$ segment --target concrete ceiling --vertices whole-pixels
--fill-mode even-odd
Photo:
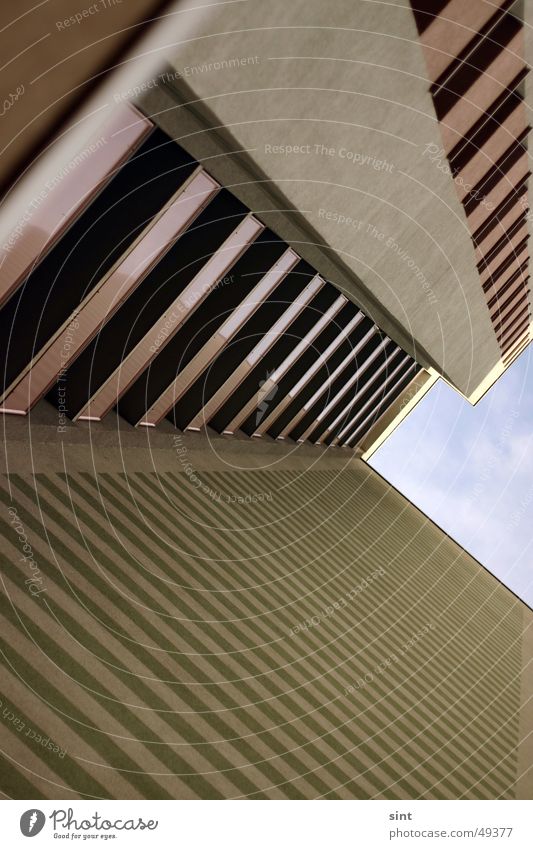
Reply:
[[[426,366],[434,367],[468,397],[501,359],[480,287],[465,217],[448,172],[445,156],[432,160],[426,151],[442,147],[429,91],[424,60],[411,9],[401,4],[338,1],[333,8],[317,3],[248,0],[244,3],[222,4],[204,13],[198,34],[176,46],[166,84],[146,91],[139,104],[160,124],[282,236],[298,243],[298,250],[372,315],[378,323]]]

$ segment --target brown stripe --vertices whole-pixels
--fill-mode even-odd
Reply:
[[[484,147],[488,140],[505,122],[511,114],[519,105],[524,104],[522,96],[515,88],[524,80],[528,73],[528,68],[524,66],[511,82],[508,88],[500,94],[484,115],[480,117],[472,127],[448,154],[449,162],[454,172],[460,172],[475,155]]]
[[[488,301],[488,306],[490,310],[499,300],[504,294],[517,291],[521,287],[526,286],[529,276],[523,276],[527,274],[529,258],[526,258],[522,264],[500,287],[497,291]]]
[[[494,211],[489,219],[479,226],[477,230],[472,234],[472,238],[475,245],[480,245],[483,240],[487,237],[503,218],[507,213],[518,201],[521,196],[527,192],[527,182],[531,172],[529,172],[521,178],[517,184],[508,194]]]
[[[480,274],[488,267],[497,254],[507,246],[515,234],[525,225],[527,225],[526,217],[526,213],[524,210],[513,223],[506,232],[493,246],[478,263],[477,267]]]
[[[500,345],[505,352],[509,349],[510,345],[529,327],[529,314],[526,318],[521,321],[520,324],[513,329],[510,336],[508,336],[509,330],[498,340]]]
[[[529,239],[529,232],[522,240],[520,243],[515,246],[509,256],[504,260],[500,264],[486,281],[482,285],[483,290],[486,294],[489,289],[493,288],[495,284],[504,273],[515,264],[521,265],[523,261],[521,257],[527,247],[527,243]]]
[[[506,327],[509,329],[519,318],[521,316],[528,312],[529,315],[529,298],[525,297],[515,305],[513,309],[497,323],[494,324],[494,331],[501,331],[502,328]],[[502,331],[502,334],[506,332],[508,331]]]
[[[511,294],[503,303],[498,305],[496,309],[491,314],[491,318],[493,322],[496,322],[500,317],[503,318],[506,311],[509,307],[514,306],[523,300],[527,300],[529,292],[529,287],[521,287],[519,290]]]
[[[462,51],[450,64],[443,73],[432,85],[430,91],[433,97],[436,111],[439,122],[443,119],[457,102],[473,85],[486,70],[500,57],[505,49],[522,29],[522,22],[513,16],[504,14],[513,0],[506,0],[502,8],[498,10],[481,30],[476,34]],[[498,83],[494,82],[492,86],[496,87]]]
[[[503,361],[507,367],[520,353],[522,353],[529,344],[530,340],[529,335],[525,339],[519,340],[511,350],[511,353],[506,354]]]
[[[511,169],[522,157],[527,156],[527,153],[522,143],[529,133],[530,127],[528,126],[522,131],[518,137],[507,149],[499,159],[464,198],[463,205],[467,216],[470,216],[473,210],[490,194],[500,181],[504,179]]]

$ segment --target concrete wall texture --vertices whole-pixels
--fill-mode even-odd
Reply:
[[[336,2],[334,20],[328,5],[304,2],[263,4],[254,0],[245,4],[224,5],[207,13],[197,35],[177,45],[166,85],[146,91],[139,102],[148,113],[233,190],[285,238],[293,238],[298,250],[364,307],[382,328],[426,366],[433,366],[468,397],[501,359],[479,280],[467,223],[443,154],[441,164],[426,153],[442,147],[442,140],[430,93],[424,56],[410,6],[403,4],[373,4]]]
[[[9,420],[0,519],[4,563],[2,605],[6,624],[2,636],[2,791],[15,798],[468,798],[531,798],[531,669],[532,612],[363,462],[341,452],[332,455],[304,446],[292,452],[281,446],[174,434],[134,432],[117,419],[120,431],[79,426],[57,436],[53,412],[43,406],[32,423]]]

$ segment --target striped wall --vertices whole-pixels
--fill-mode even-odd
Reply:
[[[62,183],[44,199],[27,225],[15,227],[8,240],[0,280],[0,358],[4,363],[0,392],[0,414],[26,416],[45,395],[66,419],[99,422],[115,407],[131,425],[154,428],[167,418],[177,429],[197,431],[210,427],[219,433],[325,442],[355,448],[419,372],[419,364],[332,283],[321,276],[178,144],[129,104],[120,104],[105,121],[100,135],[73,162],[64,164]]]
[[[523,631],[532,618],[526,607],[361,461],[333,462],[303,445],[302,461],[273,444],[261,468],[242,470],[254,450],[242,448],[232,470],[214,470],[216,450],[168,434],[152,469],[146,452],[91,445],[92,461],[80,462],[83,452],[68,445],[63,459],[37,437],[33,448],[35,474],[27,472],[28,452],[21,442],[1,480],[2,588],[2,793],[14,798],[329,798],[513,798],[517,795]]]
[[[483,0],[450,0],[444,3],[439,0],[411,1],[426,63],[431,93],[444,147],[434,155],[447,159],[449,170],[464,210],[475,253],[477,269],[504,366],[509,365],[530,342],[529,234],[528,163],[527,141],[530,128],[524,97],[524,82],[529,70],[525,56],[525,39],[523,21],[524,2],[510,0],[488,3]]]

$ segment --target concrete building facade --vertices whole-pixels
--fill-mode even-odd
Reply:
[[[280,444],[216,437],[209,447],[201,433],[178,436],[169,423],[154,432],[81,423],[60,435],[51,405],[35,410],[32,425],[15,417],[6,422],[8,474],[3,475],[2,547],[8,564],[3,577],[3,791],[16,798],[310,798],[463,799],[532,798],[531,610],[359,458],[302,444],[293,451]]]
[[[521,3],[344,3],[322,3],[177,4],[144,28],[136,64],[122,41],[119,66],[86,98],[70,95],[80,110],[21,177],[9,158],[10,187],[0,211],[0,312],[3,586],[2,792],[14,798],[527,799],[533,792],[532,611],[364,462],[439,378],[475,404],[530,342],[527,40]],[[134,23],[159,5],[138,3],[130,11]]]

